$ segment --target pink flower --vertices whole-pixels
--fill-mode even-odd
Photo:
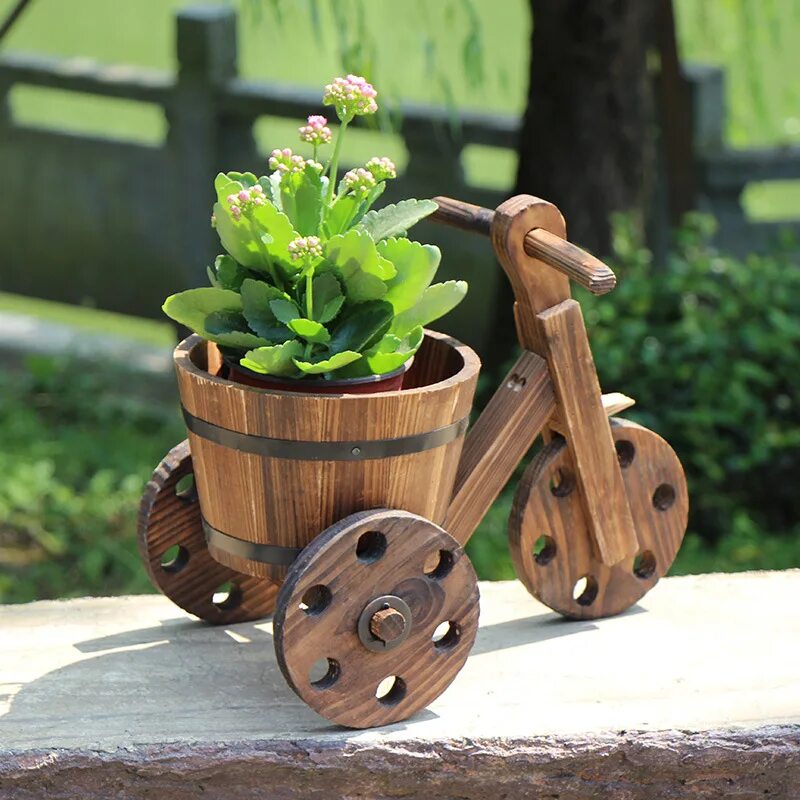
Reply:
[[[268,162],[270,169],[283,173],[300,172],[304,169],[307,163],[303,157],[298,155],[294,155],[289,147],[282,150],[278,149],[273,150]]]
[[[241,218],[242,214],[246,214],[251,211],[256,206],[264,205],[266,201],[263,188],[258,183],[252,187],[248,188],[243,188],[236,193],[228,195],[226,199],[233,219],[238,222]]]
[[[308,124],[299,128],[300,140],[316,146],[329,143],[332,138],[332,133],[329,127],[327,127],[327,119],[319,115],[312,115],[307,118]]]
[[[373,176],[378,181],[397,178],[396,165],[387,157],[380,158],[375,156],[366,163],[366,168]]]
[[[350,121],[354,116],[374,114],[378,108],[376,100],[377,92],[371,84],[367,82],[365,78],[351,74],[344,77],[338,77],[325,87],[323,95],[323,105],[334,105],[339,118],[343,121]]]
[[[344,184],[345,192],[350,192],[363,198],[377,185],[376,179],[372,173],[366,169],[362,168],[358,168],[347,172],[342,179]]]
[[[309,260],[322,257],[323,251],[320,239],[314,235],[307,237],[298,237],[288,244],[287,248],[293,261],[301,260]]]

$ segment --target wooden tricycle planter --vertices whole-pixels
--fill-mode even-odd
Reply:
[[[465,663],[478,628],[478,581],[463,547],[538,435],[546,440],[518,486],[509,527],[510,546],[518,576],[534,596],[566,617],[587,619],[619,613],[641,598],[669,568],[683,539],[689,498],[680,462],[665,440],[641,426],[609,417],[633,404],[625,395],[601,395],[579,305],[570,298],[569,277],[600,295],[614,289],[615,277],[606,265],[565,241],[565,222],[554,205],[530,196],[517,196],[491,211],[440,197],[436,220],[489,235],[514,289],[516,326],[523,352],[468,435],[464,437],[480,365],[475,352],[451,338],[429,331],[400,391],[354,395],[303,394],[256,389],[218,377],[216,347],[192,336],[176,348],[175,359],[189,439],[175,447],[158,467],[142,498],[139,531],[143,558],[154,584],[179,606],[211,623],[233,623],[274,614],[274,637],[278,662],[289,684],[306,703],[331,721],[354,727],[381,725],[407,718],[441,694]],[[176,491],[182,479],[194,472],[195,490]],[[230,585],[223,599],[213,593],[226,581]]]

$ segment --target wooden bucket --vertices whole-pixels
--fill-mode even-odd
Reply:
[[[332,395],[291,393],[253,388],[209,374],[207,364],[217,362],[216,347],[193,335],[177,346],[174,356],[206,538],[211,556],[239,572],[280,581],[299,551],[328,526],[357,511],[384,507],[411,511],[441,524],[448,508],[480,368],[480,360],[472,349],[444,335],[428,331],[401,390],[374,394]]]

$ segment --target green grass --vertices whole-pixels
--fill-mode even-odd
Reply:
[[[175,333],[171,324],[78,306],[59,303],[0,292],[0,313],[5,312],[28,315],[49,322],[68,325],[90,332],[105,333],[112,332],[116,336],[159,347],[169,347],[175,344]]]
[[[454,105],[491,112],[520,113],[524,105],[530,23],[527,0],[475,2],[482,45],[483,80],[472,81],[463,54],[470,29],[467,13],[451,2],[372,0],[365,6],[371,48],[363,56],[386,104],[402,101]],[[800,5],[794,0],[736,0],[714,3],[677,0],[677,24],[683,58],[721,65],[726,69],[728,110],[727,137],[736,146],[800,143],[800,86],[795,79],[800,32]],[[174,14],[190,0],[137,0],[136,4],[104,0],[36,0],[4,43],[5,50],[29,50],[54,56],[84,58],[163,69],[174,69]],[[239,7],[240,70],[247,77],[317,88],[341,71],[339,56],[341,45],[329,2],[314,2],[320,10],[318,29],[311,23],[309,0],[241,0]],[[146,104],[71,94],[48,89],[17,87],[12,92],[12,110],[18,120],[151,143],[162,142],[167,129],[162,110]],[[781,219],[795,217],[800,191],[800,181],[788,186],[752,187],[744,197],[749,212],[757,219]],[[493,187],[508,187],[513,180],[515,157],[488,149],[463,156],[469,180]],[[260,121],[255,132],[263,150],[294,141],[295,122]],[[363,142],[352,136],[345,155],[355,161],[382,151],[405,161],[401,146],[365,135]],[[357,0],[335,0],[344,11],[355,8]],[[0,0],[0,15],[10,7],[12,0]],[[193,4],[213,5],[215,0],[192,0]]]

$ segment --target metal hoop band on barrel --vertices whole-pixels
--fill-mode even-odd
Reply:
[[[231,555],[258,562],[282,566],[290,566],[301,552],[303,548],[295,548],[257,543],[240,539],[218,530],[209,524],[206,519],[202,517],[202,525],[207,543]]]
[[[467,417],[443,427],[422,433],[393,439],[352,441],[322,441],[292,440],[273,438],[230,430],[201,419],[182,408],[184,418],[187,428],[197,436],[222,446],[252,454],[277,458],[316,461],[359,461],[399,456],[436,448],[452,442],[464,433],[468,424]]]

